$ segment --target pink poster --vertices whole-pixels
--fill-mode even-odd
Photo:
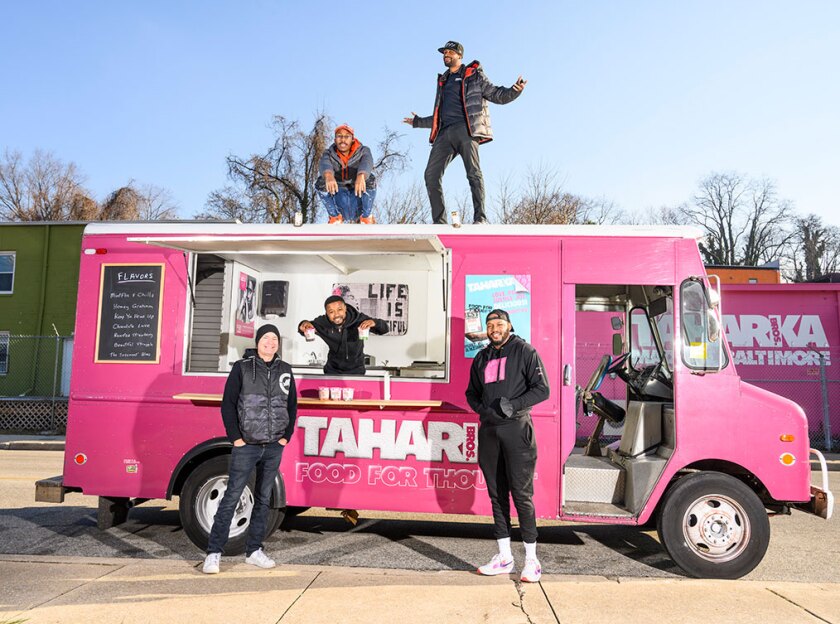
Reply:
[[[255,326],[256,290],[257,282],[255,277],[249,275],[244,272],[240,272],[239,279],[238,302],[235,323],[235,328],[234,335],[251,338],[255,337]]]

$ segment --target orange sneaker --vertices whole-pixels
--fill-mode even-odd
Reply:
[[[339,224],[343,223],[343,216],[339,215],[334,217],[329,217],[328,225],[329,224]]]
[[[360,217],[359,222],[362,224],[374,224],[376,223],[375,219],[372,215],[369,217]]]

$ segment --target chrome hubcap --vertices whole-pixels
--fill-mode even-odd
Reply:
[[[228,476],[219,476],[210,479],[202,485],[196,497],[196,518],[203,530],[209,535],[212,528],[214,518],[227,487],[228,481]],[[240,497],[234,512],[230,527],[229,537],[232,538],[242,534],[247,530],[254,505],[254,499],[250,486],[247,484]]]
[[[749,543],[751,532],[748,518],[742,506],[736,500],[720,495],[707,495],[698,499],[688,507],[683,520],[683,530],[685,541],[695,554],[702,558],[719,563],[735,559],[745,550]]]

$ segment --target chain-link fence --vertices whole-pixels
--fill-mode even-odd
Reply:
[[[745,349],[734,349],[733,356],[742,380],[792,400],[801,406],[807,416],[810,441],[813,448],[836,452],[840,449],[840,349],[804,347],[800,349],[783,348]]]
[[[73,341],[72,337],[62,336],[19,336],[0,333],[0,430],[36,432],[47,431],[63,431],[66,427],[67,399],[69,388]]]
[[[802,407],[808,419],[808,428],[811,447],[827,451],[840,452],[840,349],[816,349],[810,348],[794,349],[770,348],[746,350],[735,348],[732,355],[742,380],[794,401]],[[577,343],[576,384],[584,387],[603,355],[611,353],[611,345],[598,343]],[[612,374],[605,378],[599,389],[604,397],[624,402],[626,396],[625,383]],[[577,412],[577,436],[578,445],[583,445],[597,424],[597,416],[586,417],[578,405]],[[608,442],[619,437],[622,431],[606,423],[602,436]]]

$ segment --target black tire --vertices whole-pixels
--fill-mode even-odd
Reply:
[[[222,486],[226,486],[229,470],[230,454],[211,458],[198,466],[187,478],[182,489],[179,502],[179,513],[181,522],[185,532],[191,541],[201,550],[206,551],[214,514],[224,490]],[[251,511],[253,504],[254,474],[243,492],[243,500],[250,500],[251,509],[246,503],[234,516],[228,541],[224,547],[225,554],[234,555],[244,554]],[[272,534],[282,521],[283,509],[270,508],[267,520],[268,531],[266,537]]]
[[[769,543],[770,531],[768,515],[760,499],[747,485],[732,476],[715,472],[700,472],[681,478],[667,493],[661,505],[657,525],[660,541],[669,555],[681,569],[691,576],[699,578],[737,579],[751,572],[764,557]]]

